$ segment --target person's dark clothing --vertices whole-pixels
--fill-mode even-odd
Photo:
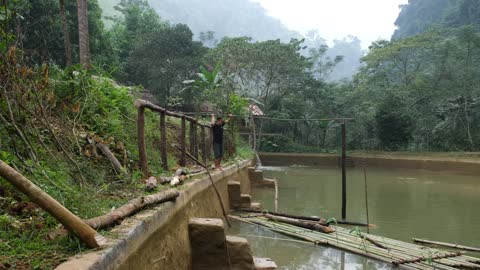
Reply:
[[[213,148],[215,159],[217,159],[223,157],[223,126],[225,125],[224,121],[222,124],[214,124],[212,128],[213,130]]]
[[[213,128],[213,142],[222,143],[223,143],[223,126],[225,125],[224,121],[222,124],[217,124],[215,123],[212,128]]]
[[[213,147],[214,155],[215,159],[218,159],[223,157],[223,145],[222,143],[214,142],[213,143]]]

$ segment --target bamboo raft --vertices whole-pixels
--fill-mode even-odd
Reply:
[[[230,215],[231,218],[243,222],[264,227],[276,232],[319,245],[329,246],[381,261],[390,263],[403,269],[428,269],[447,270],[470,269],[480,269],[480,258],[471,257],[462,252],[452,252],[440,250],[388,238],[365,233],[356,230],[352,231],[338,226],[329,226],[335,231],[332,233],[325,233],[293,225],[270,219],[262,215]]]

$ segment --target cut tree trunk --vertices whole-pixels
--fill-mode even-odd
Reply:
[[[133,214],[148,205],[157,204],[169,201],[175,200],[180,194],[178,190],[174,189],[170,189],[159,193],[140,197],[131,200],[126,204],[114,210],[107,214],[97,217],[90,219],[84,221],[92,227],[98,229],[107,227],[116,224],[120,223],[123,219]]]
[[[111,162],[113,166],[116,173],[120,175],[125,173],[125,170],[121,164],[118,160],[110,150],[107,145],[104,144],[100,142],[95,145],[98,147],[104,156],[108,158]]]
[[[98,247],[106,243],[106,240],[92,228],[49,195],[21,174],[7,164],[0,160],[0,176],[9,182],[23,193],[33,202],[40,206],[44,210],[50,214],[69,230],[73,233],[90,248]]]
[[[276,221],[293,225],[305,228],[322,232],[327,233],[333,233],[335,230],[329,227],[320,224],[316,222],[308,222],[290,218],[283,217],[270,215],[271,214],[266,214],[265,217],[270,220]]]

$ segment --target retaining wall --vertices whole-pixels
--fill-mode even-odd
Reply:
[[[383,156],[347,156],[347,166],[355,166],[359,167],[364,166],[372,167],[391,168],[420,169],[435,171],[448,171],[463,174],[476,175],[480,174],[480,161],[476,160],[452,159],[437,157],[416,156],[405,157]],[[259,153],[263,166],[270,166],[304,165],[309,166],[336,166],[340,164],[340,156],[329,154],[316,154],[294,153]]]
[[[181,193],[175,202],[168,202],[162,205],[142,211],[132,217],[125,219],[119,226],[112,229],[108,247],[99,251],[75,257],[57,267],[56,270],[89,269],[178,269],[191,269],[191,251],[188,233],[188,222],[191,217],[212,218],[223,218],[222,210],[214,190],[207,175],[199,179],[188,183],[181,187]],[[243,161],[236,165],[226,167],[223,172],[212,173],[213,178],[227,211],[229,207],[227,184],[231,180],[240,182],[242,193],[250,194],[250,184],[247,169],[251,161]]]

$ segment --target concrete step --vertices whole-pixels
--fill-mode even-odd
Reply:
[[[231,236],[227,235],[226,238],[228,250],[228,253],[232,269],[253,270],[257,269],[255,267],[253,258],[250,246],[247,239],[239,237]]]
[[[243,208],[250,208],[252,203],[252,197],[250,195],[246,194],[241,194],[240,197],[240,207]]]
[[[226,239],[223,221],[221,219],[207,218],[191,218],[188,227],[192,253],[192,270],[209,269],[221,269],[228,266],[228,256],[226,248]]]
[[[239,208],[241,203],[241,187],[240,182],[236,181],[229,181],[228,184],[228,188],[229,200],[231,208],[236,209],[234,208]]]
[[[254,257],[255,269],[258,270],[274,270],[278,268],[278,267],[274,261],[268,258],[260,258]]]
[[[265,187],[274,187],[274,183],[273,179],[266,179],[265,180],[264,175],[262,170],[259,170],[254,167],[248,167],[248,173],[250,181],[252,186]]]
[[[252,202],[250,206],[250,209],[257,210],[262,210],[261,203],[257,202]]]

